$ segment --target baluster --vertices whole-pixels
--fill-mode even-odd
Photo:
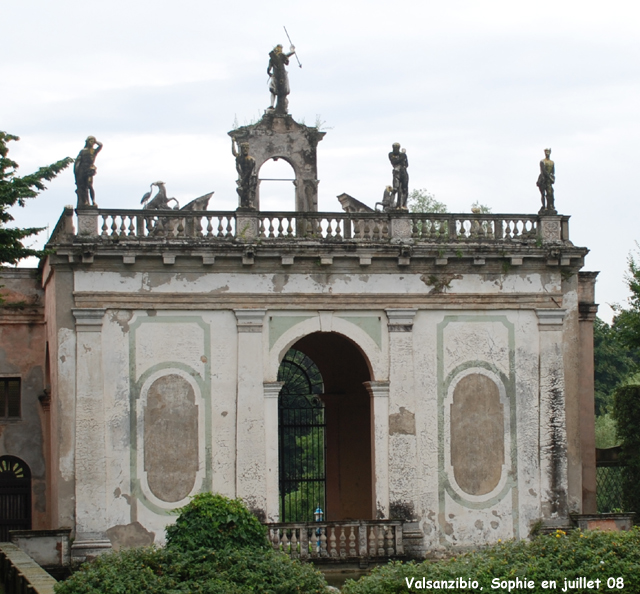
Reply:
[[[206,237],[210,238],[213,234],[213,228],[212,219],[211,215],[206,217],[207,222],[207,226],[206,230],[207,232]]]
[[[372,238],[375,239],[380,239],[381,237],[381,233],[380,222],[377,218],[376,220],[375,218],[372,233]]]
[[[522,221],[518,219],[517,218],[514,222],[513,227],[513,237],[514,239],[518,238],[521,234],[520,233],[520,226]]]
[[[292,531],[292,535],[290,543],[291,549],[291,556],[294,557],[299,557],[299,555],[298,540],[296,536],[297,529],[295,526]]]
[[[103,237],[107,237],[108,235],[107,230],[108,232],[107,220],[108,216],[106,215],[101,215],[102,217],[103,222],[102,227],[102,235]]]
[[[269,226],[269,233],[268,237],[270,238],[274,238],[275,236],[274,231],[273,218],[269,217],[268,216]]]
[[[336,239],[342,240],[343,239],[343,235],[341,230],[341,226],[344,225],[344,219],[340,219],[336,218]]]
[[[223,217],[222,216],[218,218],[217,237],[221,237],[220,238],[224,237]],[[209,225],[212,229],[213,226],[211,221],[210,219]]]
[[[347,555],[346,541],[347,539],[345,533],[345,528],[343,525],[340,529],[339,544],[339,556],[342,558],[346,557]]]
[[[310,545],[308,536],[308,530],[307,526],[303,525],[300,528],[300,556],[305,559],[309,557],[310,553]]]
[[[227,229],[226,237],[231,239],[234,235],[234,231],[232,222],[236,222],[234,217],[226,216],[227,224],[226,231]]]
[[[109,235],[112,237],[117,237],[118,233],[117,232],[118,228],[116,220],[116,216],[112,216],[111,234]]]
[[[118,236],[122,238],[126,237],[126,216],[121,214],[120,219],[120,223]]]
[[[354,238],[357,239],[361,239],[362,237],[362,219],[358,219],[353,221],[354,233]]]
[[[135,230],[134,219],[133,215],[128,217],[129,223],[127,236],[135,236]]]
[[[281,539],[281,543],[282,547],[281,548],[282,552],[286,554],[290,554],[289,544],[289,540],[287,536],[287,530],[283,529],[282,537]]]
[[[284,230],[283,223],[283,217],[278,217],[279,224],[278,227],[278,237],[282,237],[283,235]]]
[[[385,526],[385,532],[384,536],[385,540],[387,556],[394,556],[395,552],[394,542],[395,542],[393,531],[393,527],[389,526]]]
[[[332,527],[329,539],[329,555],[334,558],[338,556],[337,544],[336,539],[335,531],[335,527]]]
[[[289,238],[293,237],[293,217],[288,215],[287,219],[288,223],[287,232],[287,237]]]
[[[369,531],[368,540],[368,553],[370,557],[376,557],[376,536],[374,532],[374,528],[375,527],[371,526]]]
[[[326,557],[327,555],[327,544],[326,527],[321,527],[323,528],[320,528],[321,533],[320,538],[320,553],[322,557]]]
[[[504,233],[505,239],[510,240],[511,238],[511,223],[512,221],[506,218],[505,223],[505,228]]]
[[[330,216],[327,220],[327,225],[325,234],[325,238],[331,238],[333,237],[332,228],[332,219]]]
[[[353,557],[357,556],[356,543],[355,527],[351,526],[350,530],[349,539],[349,557]]]
[[[176,236],[181,237],[183,237],[185,233],[185,229],[186,227],[184,223],[185,223],[185,219],[181,218],[180,218],[178,222],[178,224],[176,230],[177,231]]]
[[[271,528],[270,531],[270,538],[273,550],[279,551],[280,547],[279,538],[279,528]]]
[[[382,557],[385,555],[384,540],[384,526],[377,526],[377,550],[378,556]]]

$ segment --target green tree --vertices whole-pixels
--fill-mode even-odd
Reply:
[[[409,193],[408,200],[408,204],[410,212],[419,213],[446,213],[448,212],[446,204],[438,201],[433,194],[429,193],[427,189],[425,188],[413,190]]]
[[[599,318],[596,318],[594,324],[594,371],[595,393],[595,409],[596,415],[603,415],[610,412],[614,390],[625,382],[627,378],[638,371],[639,358],[637,349],[630,349],[622,337],[617,320],[610,326]]]
[[[629,348],[638,351],[640,348],[640,266],[631,254],[628,260],[628,272],[625,278],[626,283],[632,295],[628,298],[629,308],[624,310],[620,305],[613,306],[616,313],[614,320],[614,324],[620,337],[621,342]],[[638,244],[636,241],[636,247],[639,248]]]
[[[23,240],[38,233],[43,228],[6,228],[7,224],[15,219],[9,212],[10,208],[16,205],[24,207],[26,199],[35,197],[46,188],[44,182],[53,180],[58,174],[72,163],[73,159],[68,157],[48,166],[39,168],[36,172],[22,177],[17,175],[18,164],[8,157],[8,141],[18,141],[19,137],[0,131],[0,264],[15,264],[20,260],[29,256],[41,256],[43,252],[23,246]]]

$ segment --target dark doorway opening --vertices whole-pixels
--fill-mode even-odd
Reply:
[[[294,344],[292,348],[306,356],[317,369],[320,375],[323,389],[317,394],[323,405],[325,447],[324,451],[325,481],[324,520],[330,521],[374,519],[373,495],[372,442],[371,424],[372,418],[370,397],[363,383],[371,380],[371,373],[365,357],[357,346],[343,335],[333,332],[317,332],[306,336]],[[296,521],[280,515],[281,522]],[[279,470],[282,477],[282,462]],[[311,515],[306,521],[314,520]]]
[[[12,456],[1,456],[0,461],[0,542],[9,542],[8,531],[13,530],[30,530],[32,525],[31,508],[31,473],[27,464],[19,458]]]
[[[324,405],[319,396],[323,391],[322,377],[315,363],[303,353],[291,348],[286,354],[279,368],[278,381],[285,382],[279,394],[279,470],[280,522],[305,522],[312,521],[317,507],[324,508],[326,496],[326,453]]]

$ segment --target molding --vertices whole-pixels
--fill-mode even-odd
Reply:
[[[552,331],[561,331],[566,313],[565,309],[555,308],[557,309],[535,309],[538,320],[539,330],[543,331],[547,330]]]
[[[273,398],[277,399],[283,386],[285,382],[279,381],[274,382],[264,382],[263,385],[264,394],[264,398]]]
[[[388,320],[388,332],[411,332],[413,327],[413,321],[417,312],[417,308],[389,308],[385,310]]]
[[[75,319],[76,328],[76,332],[101,332],[103,323],[104,314],[106,310],[105,308],[83,308],[81,309],[71,309],[72,313]]]
[[[239,333],[261,333],[263,328],[264,318],[266,313],[266,309],[234,309],[234,313],[237,321],[237,329]]]

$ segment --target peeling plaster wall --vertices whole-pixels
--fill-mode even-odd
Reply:
[[[555,269],[538,273],[482,274],[472,267],[437,287],[431,275],[394,269],[386,273],[282,272],[263,273],[239,265],[231,271],[182,269],[179,265],[141,272],[113,262],[106,267],[86,266],[73,270],[73,297],[70,271],[60,266],[49,280],[47,315],[53,320],[48,330],[52,347],[56,443],[58,521],[73,520],[74,451],[76,330],[69,312],[76,306],[105,308],[99,337],[103,375],[106,478],[104,531],[114,548],[163,541],[164,527],[173,520],[169,510],[186,503],[189,494],[211,489],[232,497],[241,496],[259,513],[273,520],[277,514],[277,369],[282,356],[296,341],[315,332],[337,332],[355,343],[369,366],[373,419],[372,459],[381,467],[380,452],[388,452],[379,480],[374,466],[374,514],[416,523],[424,535],[424,550],[477,545],[496,540],[527,536],[532,524],[544,515],[540,441],[541,337],[535,302],[566,309],[560,365],[567,383],[567,454],[573,459],[568,466],[570,500],[575,493],[576,475],[575,421],[571,402],[576,363],[573,330],[577,325],[575,287]],[[493,440],[501,440],[502,461],[498,470],[489,459],[480,460],[495,477],[485,487],[476,487],[474,480],[455,479],[469,472],[464,456],[476,455],[462,439],[464,414],[453,411],[457,385],[466,382],[487,388],[487,407],[475,411],[479,420],[502,410],[502,426],[491,422]],[[152,394],[166,379],[184,387],[193,414],[183,423],[180,413],[164,418],[159,410],[153,418],[167,429],[166,451],[146,452],[149,401],[174,406]],[[183,474],[169,442],[187,426],[192,452],[184,452],[189,476]],[[154,488],[146,474],[164,468],[169,481],[185,480],[189,485],[167,485],[166,490]],[[259,309],[254,304],[274,296],[283,298],[276,307]],[[152,310],[135,306],[140,298],[154,300]],[[393,296],[403,296],[405,309],[397,308]],[[353,298],[343,310],[335,299]],[[211,307],[194,306],[195,294]],[[454,302],[457,294],[466,298],[464,308]]]

